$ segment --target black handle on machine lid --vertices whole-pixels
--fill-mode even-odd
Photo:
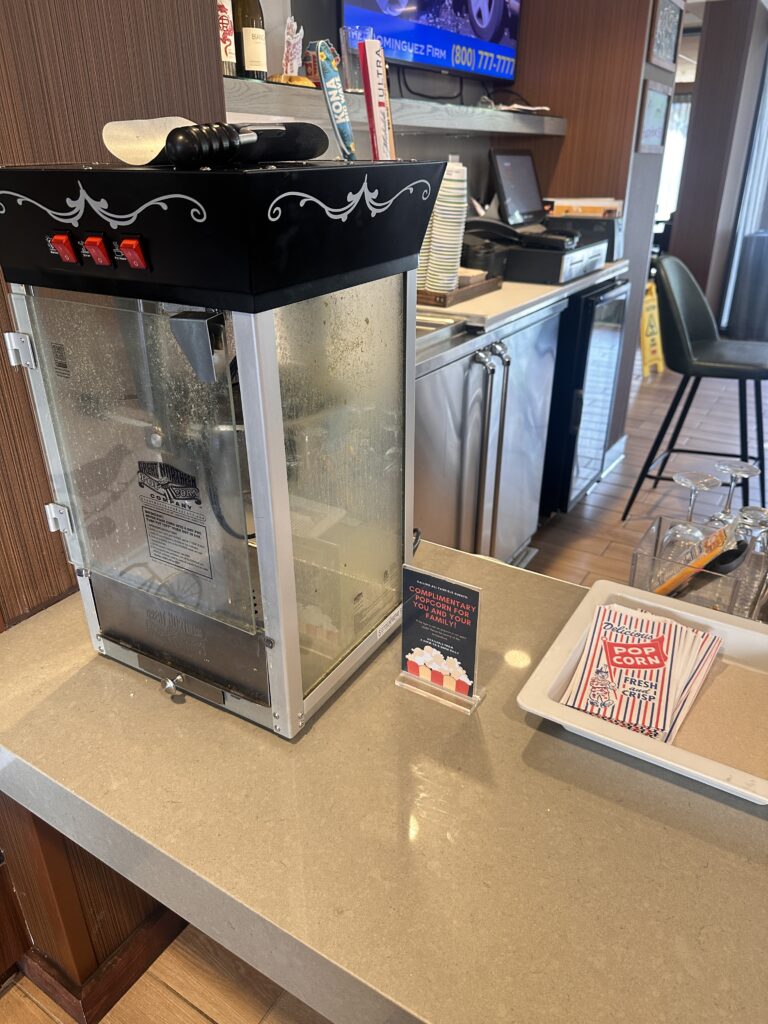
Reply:
[[[172,130],[167,137],[165,148],[166,156],[177,168],[192,169],[203,167],[219,167],[231,164],[270,163],[311,160],[322,155],[328,149],[328,135],[317,125],[301,122],[284,123],[242,124],[217,123],[185,126]]]

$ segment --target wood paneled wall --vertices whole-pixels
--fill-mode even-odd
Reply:
[[[0,5],[0,164],[111,162],[100,136],[105,121],[178,114],[200,122],[223,119],[224,107],[214,0],[120,0],[119,4],[100,0],[8,0]],[[51,497],[22,372],[11,370],[0,352],[0,630],[68,593],[75,583],[59,538],[48,533],[42,507]],[[10,320],[5,301],[0,303],[0,331],[9,330]]]
[[[516,88],[531,104],[546,104],[569,121],[565,139],[520,140],[511,147],[532,150],[545,196],[606,195],[625,200],[625,256],[629,258],[632,292],[627,310],[625,336],[608,441],[609,447],[621,441],[624,431],[634,360],[638,342],[642,301],[647,275],[662,157],[657,155],[635,153],[637,122],[644,78],[654,78],[672,85],[674,75],[646,64],[650,23],[655,0],[580,0],[571,4],[560,0],[537,0],[524,6],[521,18],[520,55]]]
[[[623,198],[626,194],[632,155],[638,98],[643,73],[651,0],[579,0],[573,3],[560,0],[536,0],[522,7],[516,89],[532,104],[548,104],[556,114],[568,118],[568,131],[565,139],[539,139],[519,146],[533,149],[544,194],[563,195],[605,195]]]
[[[109,120],[178,114],[196,121],[215,120],[224,114],[214,0],[121,0],[120,4],[99,0],[36,0],[32,3],[3,3],[0,7],[0,37],[5,41],[0,86],[0,116],[4,128],[0,140],[0,161],[26,163],[108,162],[112,161],[101,141],[101,127]]]
[[[34,417],[30,406],[24,373],[9,366],[4,349],[0,347],[0,630],[50,603],[74,588],[74,576],[66,561],[60,535],[48,532],[43,506],[51,500],[47,474],[40,449]],[[0,299],[0,333],[11,329],[10,315],[5,301]]]

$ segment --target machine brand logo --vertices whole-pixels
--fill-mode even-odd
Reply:
[[[77,227],[88,206],[114,229],[132,225],[144,211],[155,206],[167,212],[169,200],[182,200],[191,204],[190,217],[194,222],[203,223],[207,218],[207,211],[197,199],[185,194],[167,194],[153,198],[129,213],[118,214],[110,210],[108,199],[93,199],[78,180],[79,192],[75,199],[67,198],[65,202],[68,209],[57,211],[49,208],[32,198],[16,192],[7,190],[0,190],[0,196],[8,196],[16,199],[17,205],[30,204],[42,210],[57,222]],[[0,201],[0,215],[6,214],[6,206]]]
[[[278,221],[284,213],[281,204],[287,199],[294,198],[300,199],[299,208],[303,207],[310,203],[317,205],[322,209],[328,219],[344,222],[363,200],[372,218],[390,209],[395,202],[406,193],[413,194],[417,187],[422,186],[422,201],[427,201],[431,194],[431,185],[426,179],[416,180],[403,188],[390,199],[386,201],[378,201],[379,189],[369,189],[367,174],[360,189],[356,193],[348,192],[346,204],[338,207],[332,207],[317,197],[305,192],[293,191],[285,192],[274,199],[267,212],[268,219],[272,222]]]
[[[193,647],[200,649],[205,649],[205,637],[202,627],[189,622],[181,616],[169,611],[158,609],[148,609],[146,614],[147,626],[151,632],[168,640],[178,637],[191,642]]]
[[[161,462],[150,462],[138,461],[138,483],[140,488],[147,488],[153,496],[159,500],[173,504],[187,505],[190,503],[201,504],[200,491],[195,477],[180,470],[169,464]]]

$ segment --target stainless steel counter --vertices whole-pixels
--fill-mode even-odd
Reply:
[[[630,1024],[758,1024],[768,1007],[768,975],[763,967],[768,884],[765,814],[744,803],[574,737],[524,715],[516,705],[516,694],[584,593],[576,587],[484,559],[423,544],[420,564],[483,589],[480,672],[488,698],[471,719],[395,687],[399,642],[389,643],[293,744],[195,701],[175,706],[141,675],[92,654],[78,600],[69,599],[0,636],[0,788],[338,1024],[541,1024],[626,1022]]]
[[[418,317],[425,319],[425,328],[417,334],[416,354],[417,376],[422,376],[483,346],[489,345],[522,326],[519,321],[534,323],[553,313],[552,306],[559,306],[559,312],[565,309],[566,300],[572,295],[625,273],[629,265],[627,260],[621,260],[607,265],[599,271],[559,286],[506,282],[498,290],[450,307],[445,310],[423,306],[418,307]],[[463,322],[463,326],[451,328],[449,324],[453,320]],[[434,321],[431,332],[426,325],[427,319]]]
[[[607,264],[600,270],[560,285],[552,285],[505,282],[500,289],[452,306],[446,311],[453,315],[464,317],[469,325],[484,331],[489,331],[527,315],[593,286],[627,273],[629,266],[628,259]]]

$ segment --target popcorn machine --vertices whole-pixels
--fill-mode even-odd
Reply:
[[[50,528],[61,532],[77,577],[95,650],[159,680],[170,695],[190,694],[291,738],[398,625],[401,612],[401,567],[412,551],[415,265],[444,167],[439,163],[315,164],[186,172],[167,168],[0,168],[0,260],[17,327],[4,338],[11,363],[26,368],[55,497],[46,510]]]

